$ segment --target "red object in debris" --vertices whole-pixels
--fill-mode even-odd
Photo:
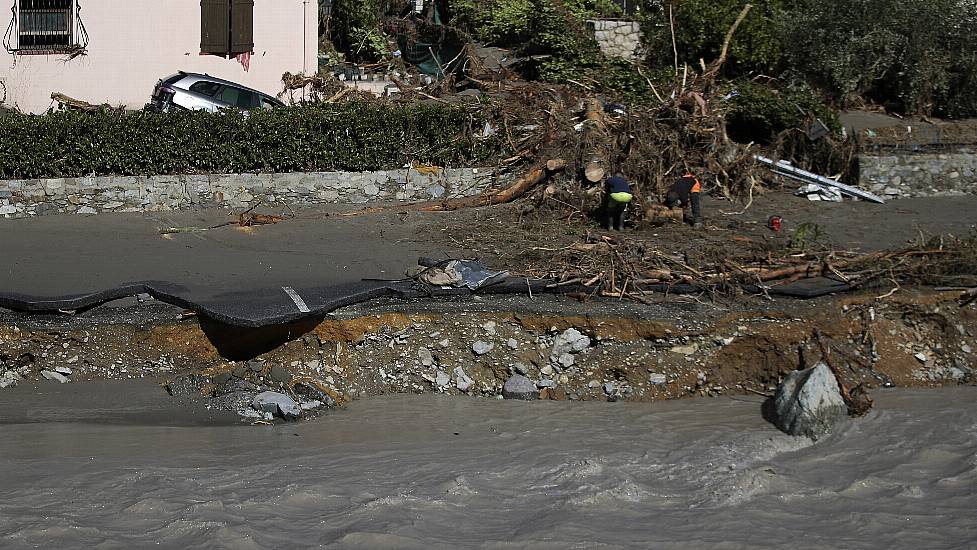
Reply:
[[[768,220],[768,228],[775,232],[780,232],[782,225],[782,218],[779,216],[771,216]]]

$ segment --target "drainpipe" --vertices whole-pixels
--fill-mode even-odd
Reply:
[[[307,53],[307,22],[308,0],[303,0],[303,74],[307,74]]]

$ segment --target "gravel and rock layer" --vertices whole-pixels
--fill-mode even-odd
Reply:
[[[71,317],[0,315],[0,388],[26,383],[56,383],[103,379],[157,378],[171,393],[198,394],[223,410],[235,410],[250,420],[297,416],[278,408],[252,406],[259,393],[274,392],[287,396],[303,414],[361,397],[393,393],[439,393],[502,398],[507,382],[520,398],[641,401],[748,393],[770,394],[787,373],[818,363],[826,349],[847,387],[936,386],[976,382],[977,305],[958,306],[955,293],[922,292],[880,299],[868,296],[733,305],[709,304],[672,298],[656,306],[580,304],[565,298],[509,299],[505,304],[483,299],[417,303],[376,303],[345,309],[318,323],[258,331],[230,327],[218,332],[163,306],[134,306],[126,314],[108,307]]]

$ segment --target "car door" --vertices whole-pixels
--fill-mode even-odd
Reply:
[[[217,110],[217,106],[215,103],[215,95],[221,90],[221,85],[217,83],[205,81],[198,81],[190,86],[187,96],[187,105],[183,105],[192,110],[204,110],[213,112]]]

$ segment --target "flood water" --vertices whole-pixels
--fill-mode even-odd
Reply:
[[[817,444],[780,434],[761,418],[759,398],[698,399],[656,404],[521,402],[438,396],[397,396],[363,400],[311,422],[273,426],[181,426],[49,422],[0,424],[0,548],[203,548],[484,549],[651,548],[659,549],[818,548],[936,549],[977,547],[977,387],[928,391],[893,390],[877,394],[874,412]]]

